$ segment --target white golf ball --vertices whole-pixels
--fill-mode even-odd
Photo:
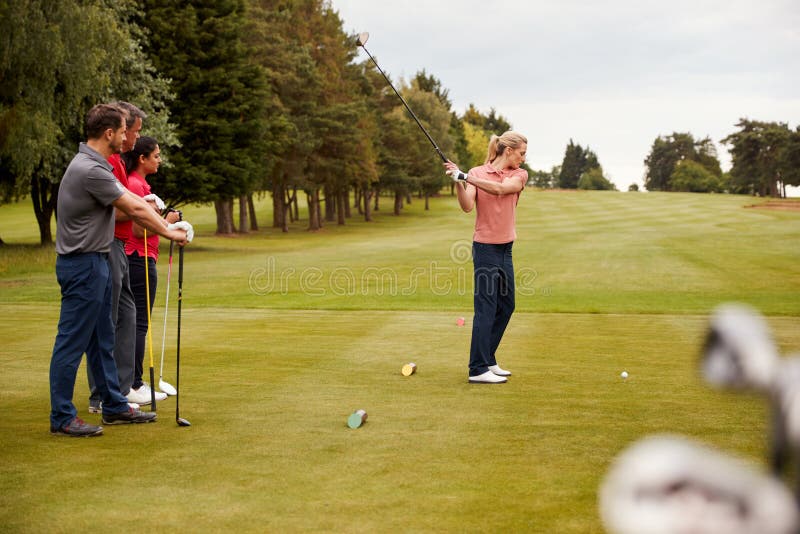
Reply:
[[[628,373],[627,371],[623,371],[620,376],[624,379],[626,379],[628,377]]]

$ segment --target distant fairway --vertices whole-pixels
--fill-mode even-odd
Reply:
[[[526,191],[520,200],[515,261],[518,283],[517,308],[498,357],[515,375],[503,386],[469,386],[465,379],[471,320],[471,266],[469,251],[473,216],[460,213],[452,197],[433,198],[430,212],[416,198],[400,218],[391,216],[386,198],[374,224],[352,219],[311,234],[300,220],[287,235],[270,228],[245,236],[214,238],[214,212],[209,206],[184,209],[198,231],[196,243],[187,249],[183,307],[181,412],[194,426],[181,429],[174,424],[174,399],[160,403],[158,424],[133,427],[107,427],[104,437],[88,440],[59,439],[48,435],[48,366],[59,310],[52,251],[29,246],[38,240],[30,203],[0,207],[0,235],[10,246],[0,248],[0,306],[4,386],[0,391],[3,461],[0,470],[0,523],[3,531],[24,532],[162,528],[178,531],[325,532],[602,532],[596,506],[596,489],[614,456],[636,439],[658,431],[684,434],[763,464],[766,450],[766,410],[761,399],[710,391],[697,376],[696,361],[708,314],[721,301],[747,302],[766,313],[782,351],[800,351],[800,211],[744,208],[759,199],[724,195]],[[160,355],[167,248],[162,247],[159,291],[153,317],[156,358]],[[170,302],[166,380],[174,381],[175,294]],[[94,423],[100,418],[86,413],[87,386],[82,366],[74,399],[81,416]],[[368,423],[357,431],[346,428],[347,415],[361,407],[369,413]],[[259,211],[262,227],[272,222],[266,198]],[[416,361],[418,374],[403,378],[401,365]]]

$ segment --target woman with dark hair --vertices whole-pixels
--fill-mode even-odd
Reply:
[[[463,174],[453,162],[444,163],[446,170],[459,185],[456,187],[459,204],[464,212],[477,211],[473,243],[474,283],[474,314],[469,366],[469,383],[504,383],[512,373],[498,366],[495,354],[515,307],[515,286],[512,247],[516,238],[515,221],[516,205],[528,179],[527,171],[519,167],[526,161],[527,139],[519,133],[509,131],[500,136],[491,135],[485,164]]]
[[[159,235],[151,233],[147,234],[147,254],[145,259],[145,235],[144,228],[134,222],[132,227],[131,238],[127,241],[125,251],[128,258],[131,288],[136,306],[136,324],[135,369],[133,384],[128,398],[139,404],[149,404],[151,400],[151,387],[143,382],[143,366],[145,346],[148,329],[148,308],[152,310],[157,287],[157,272],[156,265],[159,249]],[[161,161],[160,148],[155,138],[144,136],[138,139],[133,149],[122,155],[128,174],[128,188],[132,193],[142,197],[160,214],[164,207],[159,198],[153,194],[146,177],[157,172]],[[166,215],[165,225],[179,221],[178,212],[171,212]],[[167,395],[161,392],[155,392],[156,401],[165,399]],[[147,268],[148,281],[144,275]],[[147,286],[149,281],[149,296],[147,292]]]

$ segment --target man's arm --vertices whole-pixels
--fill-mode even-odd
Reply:
[[[120,210],[115,210],[115,222],[124,222],[129,221],[131,220],[129,216],[125,213]]]
[[[153,209],[149,204],[140,197],[136,196],[126,189],[122,195],[113,202],[114,207],[128,215],[132,220],[149,231],[176,242],[180,247],[187,243],[187,236],[185,231],[181,230],[168,230],[163,220]]]

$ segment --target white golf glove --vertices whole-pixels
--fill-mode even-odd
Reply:
[[[192,225],[186,221],[177,221],[179,222],[172,223],[167,226],[167,230],[182,230],[186,231],[187,236],[187,242],[191,242],[193,239],[194,233]]]
[[[446,174],[450,175],[455,182],[465,182],[467,179],[467,174],[462,172],[460,169],[457,168],[446,173]]]
[[[155,194],[148,194],[142,198],[146,201],[154,201],[158,210],[163,211],[166,207],[165,203]]]

